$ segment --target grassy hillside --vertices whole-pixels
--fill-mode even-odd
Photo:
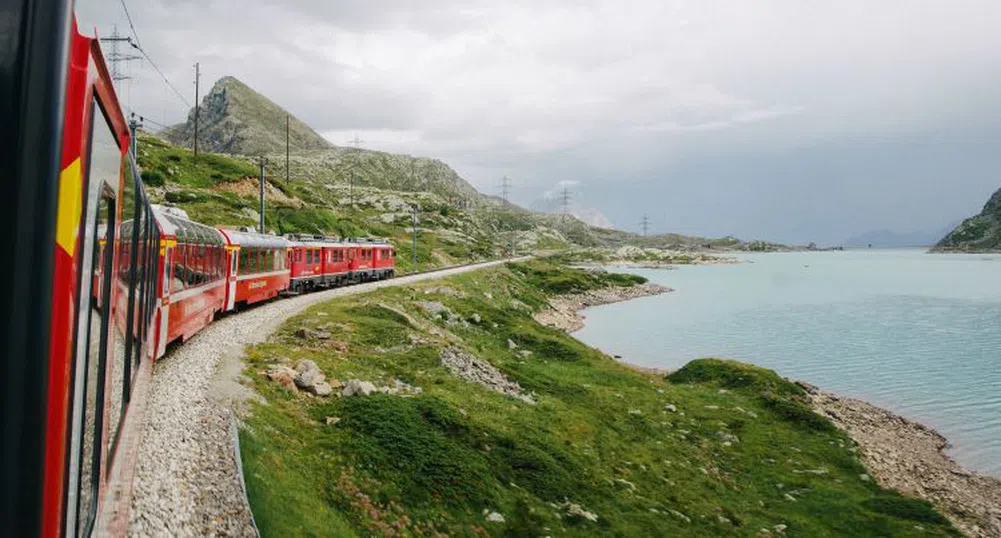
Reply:
[[[276,168],[267,168],[265,229],[278,233],[320,233],[343,236],[373,236],[389,238],[398,249],[400,269],[405,272],[412,268],[412,233],[410,208],[413,203],[419,207],[418,266],[423,269],[503,256],[513,241],[519,252],[566,248],[569,240],[563,233],[540,222],[530,214],[497,204],[461,210],[439,195],[426,192],[400,192],[319,179],[295,177],[287,183]],[[194,220],[217,226],[257,226],[259,202],[258,166],[251,158],[216,154],[202,154],[196,159],[191,151],[152,136],[140,136],[137,151],[138,159],[152,202],[182,207]]]
[[[936,246],[934,250],[943,251],[1001,251],[1001,189],[998,189],[991,197],[985,205],[981,213],[963,221],[957,228],[944,237]]]
[[[927,504],[880,488],[865,476],[851,440],[809,409],[801,389],[770,371],[730,361],[700,360],[669,376],[636,372],[558,331],[535,323],[531,312],[544,306],[548,290],[580,290],[609,285],[628,286],[643,280],[591,275],[541,261],[478,271],[440,281],[378,291],[316,305],[288,322],[267,342],[248,349],[248,376],[265,403],[254,403],[240,433],[245,476],[255,517],[264,536],[548,536],[948,536],[957,532]],[[265,371],[277,365],[294,366],[299,359],[312,359],[329,379],[357,379],[394,387],[397,381],[423,389],[418,393],[316,398],[269,381]],[[529,400],[504,395],[458,377],[442,364],[456,352],[493,366]]]

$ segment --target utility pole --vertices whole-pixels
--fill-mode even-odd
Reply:
[[[198,157],[198,137],[199,115],[199,91],[200,69],[199,63],[194,64],[195,72],[195,104],[194,127],[194,138],[193,143],[194,157]]]
[[[259,232],[264,235],[265,231],[265,172],[266,158],[262,156],[260,159],[259,186],[260,190],[259,211],[260,209],[259,228]]]
[[[413,264],[412,273],[416,274],[417,270],[417,240],[418,220],[417,216],[418,210],[418,204],[412,204],[411,207],[413,234],[413,243],[412,247],[413,259]]]
[[[139,122],[137,121],[135,112],[132,112],[131,115],[129,125],[131,135],[131,139],[130,152],[133,160],[137,160],[137,143],[136,134],[137,130],[140,126]],[[139,120],[141,121],[142,117],[140,115]]]
[[[510,192],[511,180],[507,176],[503,176],[501,182],[501,194],[503,201],[504,208],[509,210],[510,206],[509,196]],[[509,230],[509,256],[514,257],[514,231],[513,228]]]
[[[569,208],[571,196],[568,186],[564,185],[562,194],[562,198],[563,214],[565,218],[569,213]]]
[[[290,163],[289,159],[290,153],[290,117],[288,114],[286,117],[286,183],[288,184],[290,180]]]
[[[358,165],[359,145],[363,142],[356,134],[353,139],[348,142],[354,146],[354,163],[351,169],[351,173],[349,177],[349,196],[350,206],[353,210],[354,205],[353,186],[355,178],[356,168]]]
[[[511,180],[506,176],[504,176],[501,181],[501,195],[505,206],[509,205],[509,199]]]
[[[140,56],[121,53],[119,50],[119,43],[127,43],[135,47],[130,37],[119,34],[116,25],[113,28],[112,34],[108,37],[102,38],[99,41],[111,43],[111,50],[107,57],[113,83],[115,84],[117,93],[121,96],[121,92],[118,86],[119,82],[130,79],[131,77],[123,73],[120,64],[126,64],[131,61],[141,59]]]
[[[644,214],[641,220],[640,224],[643,231],[643,235],[645,238],[648,234],[649,224],[649,219],[647,214]]]

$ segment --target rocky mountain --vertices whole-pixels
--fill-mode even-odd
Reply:
[[[965,220],[938,242],[932,250],[939,251],[1001,251],[1001,188],[992,195],[979,214]]]
[[[304,123],[273,102],[234,77],[227,76],[218,80],[207,95],[202,99],[199,112],[199,149],[210,152],[249,155],[284,152],[286,148],[286,118],[289,117],[289,146],[294,150],[327,149],[334,146]],[[185,123],[171,127],[164,134],[171,142],[189,148],[193,146],[195,112],[192,108]]]

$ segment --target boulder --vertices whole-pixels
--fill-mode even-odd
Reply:
[[[588,521],[595,522],[598,520],[598,516],[594,513],[583,509],[579,504],[573,503],[567,503],[564,505],[567,515],[571,517],[576,517],[588,520]]]
[[[508,348],[509,350],[513,350],[519,347],[512,339],[508,339],[507,342]]]
[[[461,298],[465,297],[465,294],[459,290],[446,286],[435,286],[433,287],[429,287],[424,290],[425,295],[430,294],[434,294],[447,296],[452,297]]]
[[[473,313],[471,317],[472,322],[479,324],[482,320],[480,315],[477,313]]]
[[[328,425],[336,425],[341,419],[340,417],[332,416],[326,416],[325,419],[325,423]]]
[[[332,334],[328,331],[324,330],[312,329],[305,327],[303,327],[298,329],[295,333],[297,337],[305,339],[317,339],[326,340],[332,338]]]
[[[495,511],[490,511],[486,516],[486,521],[490,522],[494,522],[501,523],[505,522],[505,519],[503,515]]]
[[[305,389],[309,389],[318,383],[322,383],[326,378],[314,361],[306,359],[299,361],[296,366],[296,375],[294,380],[296,385],[300,388]]]
[[[331,385],[325,382],[318,382],[311,386],[308,390],[313,394],[324,397],[332,395],[332,389]]]
[[[295,391],[297,390],[294,380],[297,374],[297,372],[291,368],[279,365],[277,366],[272,366],[268,371],[267,375],[269,379],[290,390]]]
[[[349,396],[362,395],[367,396],[377,391],[376,387],[370,382],[353,379],[355,380],[350,380],[344,383],[342,389],[342,396],[349,397]]]

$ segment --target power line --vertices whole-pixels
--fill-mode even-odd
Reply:
[[[188,108],[192,107],[190,103],[183,95],[167,78],[148,54],[140,47],[136,44],[132,42],[132,46],[137,49],[150,64],[164,82],[173,92],[176,96],[182,100]]]
[[[647,214],[644,214],[641,220],[640,224],[643,231],[643,236],[647,236],[648,235],[649,225],[649,219]]]
[[[164,82],[185,104],[189,109],[191,105],[183,95],[167,78],[152,59],[141,46],[141,42],[127,6],[125,0],[119,0],[122,6],[135,41],[134,43],[130,40],[128,41],[130,45],[141,53],[143,57],[147,60]]]

